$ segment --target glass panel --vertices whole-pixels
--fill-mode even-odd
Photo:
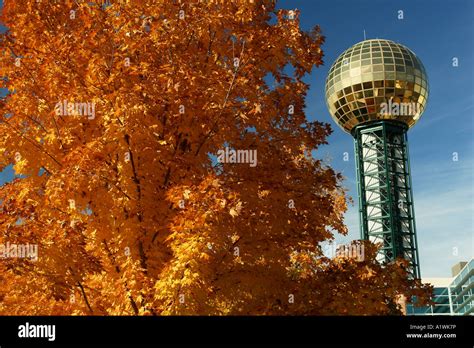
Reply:
[[[370,73],[371,71],[372,66],[370,65],[366,66],[364,66],[361,68],[361,72],[362,74],[366,73]]]
[[[363,88],[366,89],[371,89],[373,86],[372,82],[365,82],[367,83],[363,83]]]
[[[399,97],[403,97],[404,95],[404,91],[405,90],[401,89],[396,88],[395,91],[395,95]]]
[[[362,77],[361,82],[365,82],[372,81],[373,79],[373,74],[371,73],[365,73],[367,74],[363,74]]]
[[[341,83],[343,87],[345,87],[351,85],[351,80],[349,76],[348,76],[342,80]]]
[[[351,78],[352,84],[356,84],[361,83],[361,76],[358,76]]]
[[[396,74],[396,78],[400,80],[405,80],[406,78],[406,73],[401,72],[397,72]]]
[[[366,90],[365,92],[364,90],[364,95],[366,98],[371,97],[373,97],[373,90]]]
[[[374,87],[378,88],[380,87],[384,87],[384,81],[374,81]]]
[[[373,71],[376,72],[384,71],[383,70],[383,65],[374,65],[373,67]]]
[[[361,64],[360,60],[356,60],[358,61],[353,61],[350,63],[350,67],[352,68],[356,67],[360,67],[360,62]]]
[[[357,76],[361,74],[361,68],[354,68],[350,70],[350,76],[353,77]],[[362,72],[364,68],[365,70],[365,66],[362,70]]]
[[[375,73],[373,74],[374,80],[383,80],[384,78],[384,73],[380,72]]]
[[[395,82],[395,88],[405,88],[406,84],[406,82],[405,81],[397,80]]]

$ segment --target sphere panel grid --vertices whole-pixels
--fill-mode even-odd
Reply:
[[[411,127],[416,123],[425,109],[429,91],[426,72],[421,62],[415,54],[403,45],[387,40],[377,40],[363,41],[349,48],[338,57],[330,69],[326,82],[326,99],[331,116],[345,131],[350,132],[353,127],[361,123],[375,120],[388,119],[393,119],[403,122]],[[383,108],[385,102],[385,107],[396,104],[403,107],[398,110]]]

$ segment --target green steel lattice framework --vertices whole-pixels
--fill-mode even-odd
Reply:
[[[361,238],[383,244],[376,259],[382,263],[393,261],[397,257],[405,258],[410,264],[409,269],[410,279],[420,279],[420,273],[413,202],[408,146],[406,132],[408,127],[400,122],[384,120],[365,123],[355,127],[352,132],[355,139],[355,149],[356,169],[358,185]]]

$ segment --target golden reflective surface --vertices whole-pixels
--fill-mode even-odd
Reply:
[[[350,132],[355,125],[372,120],[391,119],[401,121],[411,127],[418,121],[426,106],[429,90],[426,72],[421,62],[415,54],[404,46],[388,40],[375,39],[362,41],[349,48],[339,56],[330,69],[326,82],[326,101],[332,117],[345,131]]]

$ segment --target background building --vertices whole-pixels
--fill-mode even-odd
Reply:
[[[460,262],[452,267],[453,278],[429,278],[423,279],[423,282],[430,283],[434,286],[434,299],[435,305],[430,306],[418,307],[408,304],[406,310],[406,315],[474,315],[474,258],[467,262]]]

